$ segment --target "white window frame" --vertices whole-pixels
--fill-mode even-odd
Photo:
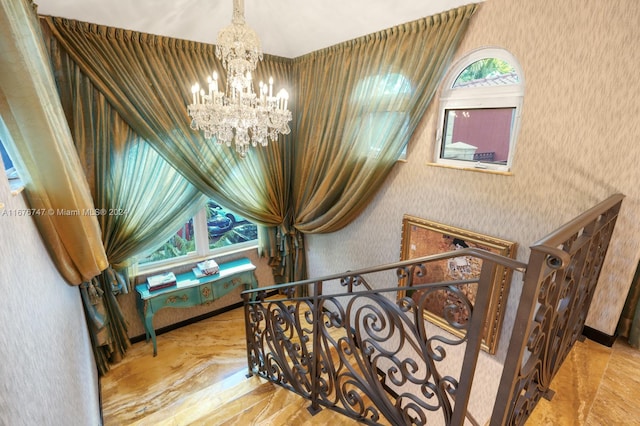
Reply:
[[[521,67],[515,57],[503,48],[490,47],[475,50],[464,56],[453,65],[444,81],[442,93],[440,97],[438,129],[436,136],[434,163],[457,168],[510,172],[512,167],[517,137],[519,133],[524,94],[524,78]],[[446,132],[444,128],[446,111],[454,109],[480,109],[483,108],[515,108],[510,137],[508,158],[506,165],[490,163],[441,158],[442,146]],[[519,84],[484,87],[453,88],[454,83],[463,71],[470,65],[477,61],[489,58],[495,58],[500,59],[512,65],[518,76]]]
[[[206,207],[202,207],[193,217],[193,221],[195,244],[195,251],[182,256],[150,262],[138,265],[137,271],[136,275],[146,275],[160,271],[171,270],[189,264],[194,264],[203,260],[208,259],[225,256],[258,248],[258,239],[230,245],[214,249],[209,249],[209,235],[207,225]]]
[[[18,166],[20,158],[13,144],[13,140],[5,123],[2,117],[0,115],[0,136],[1,142],[7,155],[10,159],[12,163],[12,167],[8,169],[4,168],[4,173],[9,183],[11,194],[16,195],[20,194],[23,190],[24,186],[20,173],[22,173],[23,168],[19,174],[18,170]]]

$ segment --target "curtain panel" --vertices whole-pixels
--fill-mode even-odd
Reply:
[[[284,260],[288,255],[280,252],[290,246],[287,235],[278,231],[291,211],[289,200],[293,162],[292,155],[295,121],[291,133],[266,147],[256,147],[246,159],[239,159],[231,149],[222,149],[205,140],[200,133],[191,130],[186,106],[190,101],[190,85],[197,81],[203,82],[207,75],[223,68],[214,53],[215,46],[112,28],[52,17],[41,17],[42,24],[114,109],[140,137],[145,139],[164,159],[202,193],[262,227],[261,235],[270,235],[261,240],[261,252],[269,254],[276,278],[291,268],[291,263]],[[255,81],[267,81],[270,75],[291,93],[294,89],[291,68],[291,60],[265,55],[253,76]],[[288,104],[295,117],[296,106],[293,100]]]
[[[269,244],[263,247],[277,267],[278,282],[304,279],[304,233],[332,232],[341,229],[362,211],[374,195],[396,162],[427,107],[476,7],[469,5],[351,41],[292,60],[267,56],[259,65],[254,77],[256,81],[272,75],[292,92],[293,132],[265,149],[254,149],[247,159],[238,159],[231,150],[221,150],[207,143],[200,134],[190,129],[186,106],[190,101],[189,85],[222,66],[214,55],[214,46],[44,16],[43,23],[85,75],[132,129],[200,191],[258,224],[269,227]]]
[[[158,154],[146,141],[133,131],[71,59],[64,50],[59,49],[54,39],[50,38],[49,51],[56,75],[61,100],[91,191],[97,209],[105,214],[97,215],[102,231],[102,240],[111,265],[118,270],[128,267],[136,256],[155,248],[170,238],[180,226],[205,205],[207,198]]]
[[[323,233],[336,231],[347,225],[360,214],[374,196],[397,161],[422,117],[450,63],[476,6],[470,5],[385,30],[306,55],[295,60],[294,67],[298,109],[304,113],[297,115],[297,136],[292,201],[295,209],[293,227],[301,233]]]
[[[303,234],[334,232],[344,227],[357,217],[372,199],[405,149],[432,98],[465,32],[477,5],[470,5],[372,34],[294,59],[293,71],[297,89],[294,93],[299,114],[294,115],[296,134],[294,148],[292,183],[290,199],[292,211],[278,231],[280,250],[270,254],[278,282],[290,282],[307,278]]]
[[[108,266],[107,259],[100,237],[100,230],[96,217],[85,213],[95,208],[60,104],[32,2],[27,0],[2,0],[0,12],[0,117],[0,138],[6,142],[23,180],[26,197],[41,235],[58,270],[70,284],[77,285],[94,277]]]
[[[214,70],[223,68],[214,54],[215,46],[45,16],[41,18],[55,39],[109,103],[135,132],[146,141],[176,170],[201,192],[257,224],[268,226],[276,226],[282,223],[286,214],[290,163],[286,157],[293,136],[285,137],[267,147],[258,147],[245,159],[238,158],[231,149],[219,149],[215,143],[208,143],[201,134],[190,129],[190,121],[185,107],[191,102],[190,85],[197,81],[203,82]],[[292,88],[290,60],[266,55],[254,74],[254,80],[267,80],[270,75],[287,88]]]
[[[90,188],[102,233],[102,240],[109,262],[113,266],[83,285],[81,290],[98,369],[102,375],[109,370],[109,364],[120,360],[129,346],[126,322],[115,297],[115,293],[127,291],[128,281],[121,274],[136,257],[159,245],[171,237],[177,228],[205,206],[206,197],[177,172],[144,140],[131,129],[69,57],[57,44],[52,37],[45,37],[56,76],[60,97]],[[47,34],[47,27],[42,30]]]

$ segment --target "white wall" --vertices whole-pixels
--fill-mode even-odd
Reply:
[[[52,263],[31,217],[14,215],[26,209],[23,194],[11,195],[6,177],[0,175],[0,211],[0,419],[0,425],[73,425],[84,426],[100,424],[98,379],[78,288],[67,285]]]

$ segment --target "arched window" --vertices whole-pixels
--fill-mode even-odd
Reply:
[[[483,48],[470,53],[454,64],[445,81],[440,100],[440,118],[436,144],[435,163],[464,168],[472,168],[503,171],[510,171],[518,131],[524,93],[524,81],[522,71],[515,57],[505,50],[498,48]]]

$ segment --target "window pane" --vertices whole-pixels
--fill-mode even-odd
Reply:
[[[441,150],[441,158],[503,164],[507,163],[509,152],[509,144],[515,108],[487,108],[485,109],[446,109],[445,116],[443,142]]]
[[[516,58],[506,50],[498,48],[484,48],[472,51],[454,64],[447,78],[440,99],[440,120],[437,133],[436,149],[434,153],[436,163],[452,167],[480,169],[491,171],[510,173],[514,152],[524,94],[524,77]]]
[[[212,249],[224,247],[235,244],[255,240],[257,240],[257,226],[244,218],[228,210],[211,200],[207,204],[207,225],[209,237],[209,248]]]
[[[3,163],[6,176],[9,181],[12,191],[17,190],[22,186],[22,182],[20,181],[20,177],[13,162],[1,140],[0,141],[0,154]]]
[[[486,58],[474,62],[463,70],[453,84],[452,88],[472,87],[495,86],[515,84],[519,83],[518,76],[513,66],[506,61],[496,58]]]
[[[163,245],[148,256],[140,261],[139,264],[143,264],[158,261],[175,258],[186,255],[195,251],[195,243],[193,222],[193,218],[187,222],[166,242]]]
[[[0,155],[2,159],[2,161],[4,165],[5,170],[8,170],[13,167],[13,164],[10,158],[3,145],[1,139],[0,141]]]

